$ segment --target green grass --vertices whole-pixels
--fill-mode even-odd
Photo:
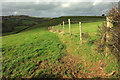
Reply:
[[[112,73],[110,72],[114,71],[117,73],[111,77],[116,77],[118,74],[118,65],[116,57],[113,55],[112,54],[107,57],[106,58],[103,54],[99,53],[96,51],[94,42],[101,37],[97,36],[98,29],[99,28],[97,27],[102,25],[102,22],[91,22],[87,23],[82,23],[82,43],[80,42],[80,38],[79,34],[80,36],[79,24],[71,24],[71,29],[72,35],[70,35],[69,31],[69,27],[67,23],[65,26],[65,34],[62,35],[57,33],[59,36],[59,37],[63,43],[64,42],[66,45],[66,49],[69,50],[70,54],[75,54],[73,55],[79,56],[80,59],[84,61],[85,59],[85,64],[81,66],[83,71],[87,72],[86,71],[92,66],[88,67],[85,66],[90,62],[97,63],[97,61],[104,59],[102,60],[104,60],[103,64],[104,62],[104,67],[103,67],[107,73]],[[62,31],[63,31],[62,27],[60,28],[58,28]]]
[[[2,37],[3,42],[2,43],[2,63],[3,77],[13,77],[11,78],[20,77],[25,77],[30,76],[35,73],[35,70],[38,69],[38,63],[35,63],[35,61],[44,61],[48,60],[54,62],[61,58],[64,54],[65,50],[64,49],[65,46],[62,44],[57,36],[57,35],[47,31],[46,28],[38,28],[36,29],[11,35]]]
[[[98,30],[98,25],[101,26],[103,21],[103,19],[102,17],[100,22],[93,22],[83,23],[82,21],[82,43],[80,42],[79,31],[79,25],[77,24],[71,24],[71,29],[72,35],[69,34],[69,29],[67,24],[65,24],[65,34],[54,33],[47,31],[45,26],[55,25],[55,20],[50,21],[40,24],[39,24],[28,29],[23,32],[17,33],[19,34],[14,34],[2,37],[3,42],[2,43],[2,63],[3,63],[2,67],[3,73],[3,77],[9,77],[13,78],[18,77],[42,77],[47,76],[52,77],[56,77],[58,76],[53,76],[53,73],[50,73],[50,69],[53,68],[54,68],[54,66],[47,66],[48,64],[46,63],[43,64],[47,67],[43,67],[39,68],[39,64],[46,61],[49,61],[49,64],[50,65],[54,64],[59,67],[61,67],[61,66],[58,61],[61,58],[66,54],[66,50],[68,50],[70,54],[71,54],[75,55],[79,57],[81,61],[86,62],[81,64],[76,64],[76,66],[80,66],[83,72],[90,72],[88,73],[92,72],[87,70],[92,67],[94,66],[92,65],[88,67],[87,68],[87,64],[90,62],[96,63],[100,60],[103,59],[105,64],[104,68],[108,74],[114,70],[117,73],[111,77],[116,77],[116,76],[118,73],[117,68],[118,70],[118,66],[116,58],[112,55],[105,57],[101,54],[96,51],[94,43],[96,39],[100,38],[100,37],[96,35]],[[68,74],[65,74],[65,71],[61,71],[61,74],[69,76],[72,76]],[[91,21],[98,20],[97,17],[91,20]],[[57,75],[57,72],[54,72],[54,75]],[[81,18],[81,19],[85,20],[87,19]],[[57,22],[57,23],[62,20],[62,19]],[[65,18],[66,20],[68,19],[66,18]],[[75,19],[78,20],[78,19],[79,18]],[[90,19],[88,20],[89,22],[90,20]],[[59,29],[62,30],[62,29],[63,28]],[[112,60],[112,61],[109,60],[113,59]],[[80,68],[77,69],[80,70]],[[37,72],[35,71],[38,70]]]

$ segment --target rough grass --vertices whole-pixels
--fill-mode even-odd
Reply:
[[[3,40],[2,49],[2,63],[3,77],[9,77],[13,78],[18,77],[31,77],[34,73],[35,75],[36,70],[38,69],[39,63],[46,61],[51,61],[51,65],[54,61],[55,62],[61,58],[65,53],[65,46],[62,44],[57,36],[57,35],[47,31],[46,30],[45,28],[38,28],[30,31],[22,32],[17,34],[6,36],[5,36],[1,39]],[[43,73],[44,75],[44,72],[42,69],[40,69]]]
[[[95,43],[94,45],[95,40],[96,40],[101,37],[97,36],[98,26],[98,25],[101,26],[102,24],[102,22],[91,22],[89,23],[82,23],[82,41],[81,43],[79,35],[80,33],[79,28],[79,24],[71,24],[71,29],[72,35],[69,34],[69,27],[67,23],[65,26],[65,34],[61,34],[57,33],[62,42],[66,44],[66,50],[70,51],[68,52],[77,56],[79,56],[80,59],[86,62],[84,63],[86,64],[82,65],[83,69],[83,71],[87,72],[86,71],[91,67],[89,66],[90,67],[86,66],[90,63],[96,63],[97,66],[97,62],[102,60],[103,66],[102,64],[102,68],[107,72],[105,73],[112,73],[110,72],[115,71],[115,74],[109,77],[115,77],[113,78],[118,77],[118,64],[117,60],[115,56],[111,54],[109,56],[105,57],[105,55],[97,52],[95,48]],[[61,32],[63,30],[62,27],[60,28]]]
[[[111,73],[113,71],[117,72],[112,76],[110,77],[117,77],[118,73],[118,65],[116,59],[114,55],[110,55],[107,57],[99,53],[95,50],[95,46],[94,44],[95,40],[99,38],[100,37],[96,35],[97,31],[97,26],[102,24],[102,22],[92,22],[90,23],[82,23],[82,43],[80,42],[79,31],[79,25],[77,24],[72,24],[71,27],[72,35],[69,34],[68,30],[68,26],[66,23],[65,28],[65,34],[53,33],[50,32],[45,29],[47,28],[42,28],[39,26],[45,26],[49,24],[42,24],[34,26],[34,27],[24,31],[20,33],[7,36],[5,36],[1,39],[3,39],[2,50],[2,61],[3,65],[2,67],[3,73],[3,77],[13,77],[11,78],[19,77],[23,77],[28,78],[35,77],[39,78],[44,77],[58,77],[59,74],[64,76],[65,75],[69,77],[73,76],[72,75],[68,73],[66,73],[65,67],[68,67],[64,65],[67,63],[71,64],[73,63],[69,61],[67,57],[65,60],[66,60],[66,63],[63,64],[59,61],[66,54],[71,54],[80,58],[76,61],[80,61],[79,60],[83,63],[79,64],[76,64],[75,67],[79,72],[80,70],[84,73],[91,73],[92,71],[90,70],[91,68],[96,69],[96,67],[94,66],[98,65],[99,67],[99,64],[97,64],[100,60],[104,60],[102,61],[103,65],[102,67],[107,73]],[[34,30],[35,27],[39,27],[35,29]],[[77,66],[81,68],[76,68]],[[73,56],[69,57],[72,58],[72,57]],[[95,75],[94,78],[96,78]],[[67,51],[68,53],[65,52]]]

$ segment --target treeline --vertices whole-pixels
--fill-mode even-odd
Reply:
[[[16,27],[26,26],[30,27],[37,24],[47,21],[51,20],[48,18],[42,18],[32,17],[25,15],[18,15],[16,16],[12,15],[10,16],[2,16],[2,31],[3,33],[10,32],[14,31]]]

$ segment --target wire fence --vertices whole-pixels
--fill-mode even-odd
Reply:
[[[72,30],[73,31],[73,27],[70,26],[74,26],[70,24],[76,24],[77,27],[79,31],[79,33],[77,31],[74,30],[74,33],[77,33],[77,35],[79,35],[80,38],[79,40],[80,40],[80,43],[82,41],[82,37],[83,36],[82,33],[83,33],[82,27],[84,27],[84,26],[82,26],[82,23],[89,23],[89,22],[100,22],[98,19],[97,21],[72,21],[69,18],[68,21],[64,21],[57,25],[48,27],[48,30],[51,30],[52,31],[62,32],[64,35],[65,33],[69,33],[70,35],[73,34]],[[113,22],[116,22],[117,23],[120,22],[120,21],[110,20],[110,19],[108,19],[106,21],[103,21],[103,22],[106,22],[107,25],[107,27],[110,27],[110,28],[114,26],[109,24],[113,24]],[[120,37],[119,34],[117,34],[112,29],[110,29],[110,33],[114,36],[120,39]],[[119,52],[119,49],[118,49],[119,47],[116,47],[116,45],[113,45],[113,47]],[[67,25],[67,30],[65,30]],[[88,29],[88,28],[85,28]],[[102,22],[101,22],[102,23]],[[106,38],[107,39],[107,38]]]
[[[101,20],[91,21],[73,21],[69,19],[67,20],[69,21],[63,21],[57,25],[48,27],[48,30],[60,32],[64,33],[62,34],[69,33],[70,35],[73,34],[81,36],[80,37],[80,41],[82,41],[82,35],[83,31],[84,31],[85,31],[85,27],[87,29],[85,24],[83,25],[81,24],[85,23],[99,22],[101,22]],[[84,30],[82,28],[83,26],[84,28]],[[102,22],[103,22],[103,21],[102,20]],[[71,26],[71,24],[72,24],[72,25]],[[77,27],[77,28],[76,29],[76,27]],[[92,30],[92,29],[91,28],[91,30]]]

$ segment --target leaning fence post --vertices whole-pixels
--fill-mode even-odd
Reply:
[[[71,28],[70,19],[68,19],[69,27],[69,32],[71,35]]]
[[[80,41],[82,41],[82,37],[81,28],[81,22],[79,22],[80,32]]]
[[[113,17],[106,17],[107,23],[107,29],[108,29],[112,28],[113,27],[112,18]],[[110,37],[110,32],[107,30],[106,33],[106,44],[108,44],[111,36]],[[106,45],[106,56],[107,56],[109,52],[109,49]]]
[[[65,32],[64,29],[64,20],[63,23],[63,34]]]

